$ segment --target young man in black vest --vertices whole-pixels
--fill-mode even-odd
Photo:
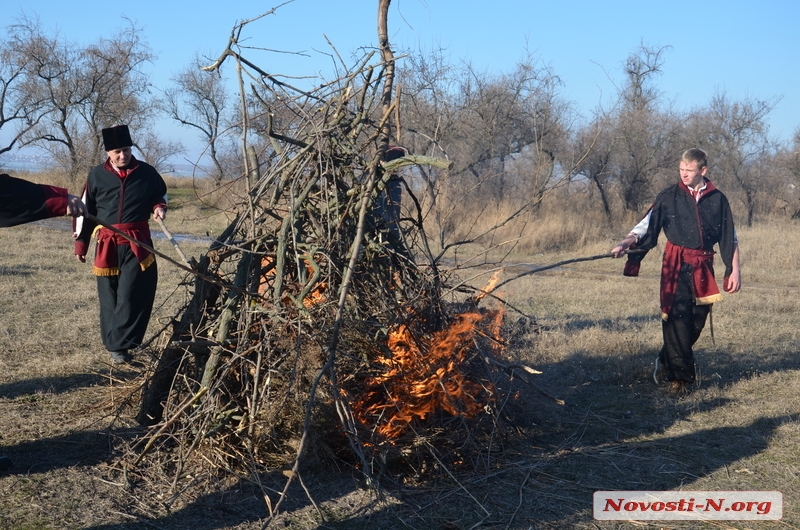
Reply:
[[[723,299],[714,277],[714,247],[718,246],[725,269],[722,289],[729,293],[737,293],[741,287],[738,243],[731,209],[727,197],[706,177],[708,169],[707,156],[700,148],[685,150],[680,161],[678,182],[662,191],[640,223],[611,252],[614,257],[621,257],[630,247],[643,251],[628,255],[624,275],[637,277],[640,263],[648,251],[657,245],[659,234],[663,231],[667,240],[662,261],[661,285],[660,292],[663,346],[655,363],[654,378],[657,384],[669,382],[671,394],[683,395],[695,381],[695,366],[693,346],[700,336],[713,303]]]

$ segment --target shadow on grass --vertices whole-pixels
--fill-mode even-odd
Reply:
[[[0,277],[5,276],[13,276],[26,277],[31,276],[36,273],[38,269],[27,265],[21,265],[17,266],[10,267],[6,266],[0,266]]]
[[[743,426],[705,429],[686,435],[665,437],[655,441],[568,444],[555,452],[532,455],[530,460],[483,477],[459,477],[459,486],[454,485],[447,491],[406,491],[403,506],[394,506],[384,511],[320,526],[342,530],[365,528],[443,528],[462,529],[479,527],[524,529],[533,528],[601,528],[591,521],[592,493],[603,490],[650,490],[661,491],[685,489],[702,476],[763,451],[776,427],[793,417],[763,418]],[[714,440],[725,440],[723,445]]]
[[[671,397],[651,380],[651,370],[657,351],[631,356],[602,357],[580,352],[558,363],[535,366],[544,373],[535,379],[537,385],[567,402],[563,407],[529,390],[526,436],[510,441],[506,448],[507,460],[494,473],[461,477],[447,491],[405,489],[403,504],[379,513],[324,526],[337,529],[392,528],[390,520],[416,528],[429,527],[433,520],[442,528],[496,527],[501,528],[601,528],[592,518],[592,494],[600,490],[669,490],[688,489],[699,480],[720,471],[735,476],[726,485],[736,482],[737,472],[750,472],[736,463],[763,453],[779,427],[800,422],[800,409],[776,415],[748,415],[756,418],[746,422],[736,415],[740,402],[734,397],[722,397],[718,386],[732,386],[753,376],[752,365],[758,364],[758,373],[774,373],[799,369],[798,352],[730,356],[722,352],[701,352],[699,364],[706,363],[705,371],[714,374],[694,393],[682,398]],[[720,412],[721,419],[711,426],[696,419],[695,413]],[[794,524],[793,515],[784,515],[784,522]],[[767,489],[781,489],[767,479]]]
[[[591,516],[592,494],[599,490],[691,490],[696,481],[722,470],[736,475],[744,460],[765,452],[778,427],[798,421],[798,412],[757,416],[751,421],[736,421],[738,400],[720,395],[713,382],[684,398],[670,397],[649,378],[655,351],[608,358],[581,353],[539,368],[544,373],[534,381],[542,389],[565,400],[563,407],[528,387],[521,397],[525,405],[508,410],[512,427],[497,436],[504,452],[494,455],[490,465],[488,451],[483,455],[482,472],[464,471],[419,485],[386,482],[384,492],[396,502],[380,505],[363,503],[367,495],[357,496],[358,487],[354,480],[346,483],[340,472],[306,482],[307,488],[324,513],[320,517],[296,483],[290,491],[289,502],[281,507],[284,517],[277,519],[278,527],[336,529],[452,528],[617,528],[598,525]],[[255,488],[240,484],[236,490],[203,497],[170,517],[147,521],[162,528],[178,528],[178,521],[192,521],[192,527],[208,530],[254,521],[248,528],[258,528],[257,519],[267,517]],[[746,355],[710,363],[727,386],[747,378],[752,358]],[[759,368],[765,373],[798,368],[794,352],[771,356]],[[253,500],[238,516],[229,516],[219,503],[229,495],[242,499],[248,490]],[[692,419],[695,413],[722,411],[727,416],[714,426]],[[216,517],[193,522],[205,510],[210,510]],[[281,476],[273,479],[272,492],[281,490]],[[701,362],[710,362],[707,352]]]
[[[5,474],[12,475],[29,475],[46,473],[55,469],[77,466],[93,466],[105,461],[112,456],[107,432],[93,431],[75,432],[60,436],[39,439],[25,442],[3,448],[3,452],[13,460],[13,467]]]
[[[0,397],[11,399],[16,399],[25,396],[34,395],[38,393],[53,393],[58,394],[73,391],[77,388],[84,388],[94,386],[102,385],[107,383],[108,377],[101,374],[89,373],[81,373],[60,377],[46,377],[22,380],[0,384]]]
[[[765,452],[779,427],[800,422],[800,412],[787,404],[780,413],[761,413],[737,398],[736,392],[721,391],[762,375],[800,370],[800,352],[764,351],[735,355],[713,348],[700,348],[696,356],[701,378],[699,389],[686,397],[674,398],[652,381],[652,369],[657,350],[631,355],[601,355],[582,351],[555,363],[534,366],[544,373],[532,380],[545,392],[566,401],[562,407],[532,389],[524,392],[528,405],[517,423],[524,426],[524,436],[509,440],[495,472],[460,476],[446,488],[419,490],[407,488],[402,491],[403,503],[380,512],[323,526],[340,530],[362,528],[423,527],[462,528],[482,527],[513,528],[601,528],[592,518],[592,494],[600,490],[668,490],[689,489],[700,480],[720,472],[734,476],[731,480],[713,479],[729,487],[719,489],[754,489],[729,486],[749,483],[736,475],[750,473],[739,463]],[[592,328],[621,330],[658,319],[648,316],[614,320],[577,320],[567,323],[568,331]],[[770,489],[779,489],[787,483],[766,478],[758,479]],[[720,419],[706,423],[698,414],[719,413]],[[784,515],[784,522],[797,523],[795,514]]]
[[[510,408],[507,430],[496,434],[503,454],[480,454],[481,470],[439,475],[439,479],[419,485],[387,482],[384,492],[397,502],[377,506],[372,493],[359,494],[358,482],[339,471],[309,475],[304,484],[324,514],[321,518],[296,480],[290,489],[278,523],[291,528],[369,529],[420,528],[618,528],[592,521],[592,494],[599,490],[691,490],[698,480],[723,470],[739,471],[736,463],[764,452],[780,426],[798,422],[800,411],[790,410],[777,414],[748,414],[749,420],[742,420],[736,395],[719,391],[758,375],[800,369],[799,352],[762,352],[733,356],[721,351],[700,349],[697,358],[702,375],[700,388],[685,398],[673,398],[651,381],[651,370],[657,351],[612,356],[580,352],[554,363],[535,366],[544,373],[531,379],[543,392],[518,383],[521,394],[520,404]],[[94,530],[133,528],[192,528],[203,530],[230,528],[260,528],[260,522],[268,515],[261,488],[243,480],[234,487],[202,496],[166,516],[150,518],[128,511],[138,522],[90,527]],[[106,436],[96,432],[21,444],[13,449],[15,454],[38,454],[66,444],[85,446],[64,458],[52,453],[29,467],[29,473],[43,472],[59,466],[91,465],[111,456]],[[627,325],[652,320],[649,316],[613,321],[578,321],[568,324],[575,329],[596,326],[606,329],[624,329]],[[277,472],[260,477],[273,502],[287,480]],[[718,412],[725,417],[713,423],[697,420],[697,413]],[[562,406],[544,396],[545,392],[566,401]],[[787,525],[798,522],[786,516]]]
[[[633,327],[637,328],[643,324],[651,323],[660,323],[660,317],[656,314],[643,316],[639,315],[616,319],[577,319],[569,320],[565,326],[565,330],[567,333],[579,331],[597,327],[602,329],[625,330]]]
[[[142,528],[209,530],[229,528],[260,528],[269,515],[268,511],[263,499],[263,491],[252,482],[242,481],[224,491],[202,495],[186,506],[161,517],[150,517],[141,513],[132,516],[132,522],[117,524],[104,524],[86,527],[86,530],[106,530]],[[302,517],[288,524],[279,518],[269,528],[328,528],[311,504],[301,485],[295,480],[288,489],[286,499],[281,506],[281,513],[296,513],[306,508],[306,513]],[[333,480],[328,476],[319,478],[324,482],[318,482],[315,475],[309,474],[304,480],[304,485],[315,492],[314,502],[325,503],[359,488],[355,480],[339,477]],[[261,475],[259,479],[267,492],[283,491],[286,479],[280,472]],[[377,528],[371,526],[361,528]]]

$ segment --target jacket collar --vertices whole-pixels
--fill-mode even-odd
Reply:
[[[707,195],[717,189],[711,181],[704,177],[704,184],[698,192],[693,191],[680,180],[678,182],[678,186],[689,194],[693,197],[699,192],[701,195],[701,197]]]

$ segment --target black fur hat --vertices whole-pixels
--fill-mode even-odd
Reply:
[[[119,125],[109,128],[102,129],[102,133],[105,151],[110,151],[126,147],[129,147],[133,145],[129,131],[128,125]]]
[[[387,162],[393,160],[409,155],[407,149],[399,146],[388,146],[388,147],[384,154],[383,160]]]

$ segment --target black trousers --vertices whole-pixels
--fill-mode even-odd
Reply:
[[[693,348],[703,329],[712,305],[696,305],[693,291],[691,268],[688,264],[684,264],[681,269],[674,302],[667,319],[662,322],[663,346],[658,357],[665,367],[666,379],[670,381],[683,381],[692,384],[695,380],[695,366]]]
[[[97,276],[97,283],[100,306],[100,322],[102,341],[107,351],[119,351],[137,347],[143,342],[153,307],[158,278],[156,262],[143,271],[140,266],[129,245],[118,245],[118,255],[120,272],[119,276]]]

